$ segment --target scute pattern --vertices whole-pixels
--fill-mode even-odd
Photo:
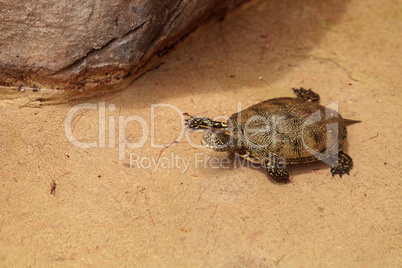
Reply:
[[[299,163],[299,158],[308,159],[313,162],[318,159],[323,159],[320,155],[327,156],[321,152],[327,149],[332,152],[337,143],[327,144],[327,134],[326,127],[329,122],[324,117],[326,112],[324,107],[316,103],[307,102],[301,99],[293,98],[279,98],[262,102],[242,111],[240,116],[236,113],[230,117],[234,125],[240,127],[234,129],[234,136],[242,137],[246,148],[252,150],[256,150],[261,158],[272,152],[278,156],[284,158],[287,163]],[[342,122],[342,116],[336,118],[340,129],[347,128]],[[337,137],[342,141],[346,139],[346,135]],[[305,145],[313,150],[303,150]],[[319,156],[312,154],[312,152],[321,153]],[[237,133],[240,128],[242,133]],[[339,133],[345,133],[344,130]],[[329,148],[325,147],[330,144]]]

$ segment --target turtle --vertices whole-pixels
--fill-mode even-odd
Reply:
[[[267,170],[269,175],[278,182],[289,182],[289,174],[286,169],[287,165],[313,162],[320,160],[330,165],[332,176],[348,174],[353,165],[352,158],[343,151],[347,137],[347,126],[362,121],[345,119],[335,110],[319,104],[320,96],[310,89],[301,88],[292,88],[296,97],[285,97],[270,99],[259,103],[232,115],[226,122],[215,121],[206,117],[194,116],[185,113],[188,117],[185,123],[192,130],[203,129],[205,133],[201,141],[204,146],[219,152],[226,152],[237,155],[250,161],[261,165]]]

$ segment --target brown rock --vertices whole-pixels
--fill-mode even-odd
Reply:
[[[245,0],[195,0],[189,1],[175,0],[153,1],[131,1],[123,0],[111,1],[81,0],[72,1],[48,0],[26,1],[12,1],[0,0],[0,37],[0,85],[10,87],[60,89],[86,89],[106,82],[112,84],[117,83],[146,64],[152,57],[170,46],[211,16],[219,14]]]

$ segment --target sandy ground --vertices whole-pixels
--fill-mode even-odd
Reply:
[[[157,69],[147,73],[125,89],[115,93],[65,104],[38,108],[23,108],[24,98],[0,101],[1,178],[0,199],[0,267],[128,267],[132,266],[167,267],[394,267],[401,266],[401,147],[402,124],[401,55],[402,9],[400,1],[353,0],[349,1],[260,1],[250,2],[232,12],[222,21],[214,21],[201,27],[162,58],[163,64]],[[338,105],[340,112],[344,117],[363,121],[349,127],[347,152],[355,161],[349,176],[331,178],[329,166],[321,162],[289,167],[292,183],[279,184],[268,178],[265,170],[245,166],[224,154],[198,147],[202,133],[184,133],[182,113],[212,117],[229,116],[237,110],[270,98],[293,95],[291,87],[311,88],[321,95],[321,104]]]

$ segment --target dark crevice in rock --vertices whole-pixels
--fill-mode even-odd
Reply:
[[[164,41],[160,39],[158,38],[164,33],[163,29],[164,30],[166,25],[171,23],[173,20],[171,19],[174,15],[174,18],[177,18],[178,14],[180,14],[180,12],[176,12],[183,1],[181,0],[180,0],[174,9],[174,10],[169,18],[169,19],[165,20],[149,43],[149,44],[145,53],[143,53],[143,55],[148,53],[150,49],[151,48],[159,41]],[[141,59],[142,61],[142,56]]]

